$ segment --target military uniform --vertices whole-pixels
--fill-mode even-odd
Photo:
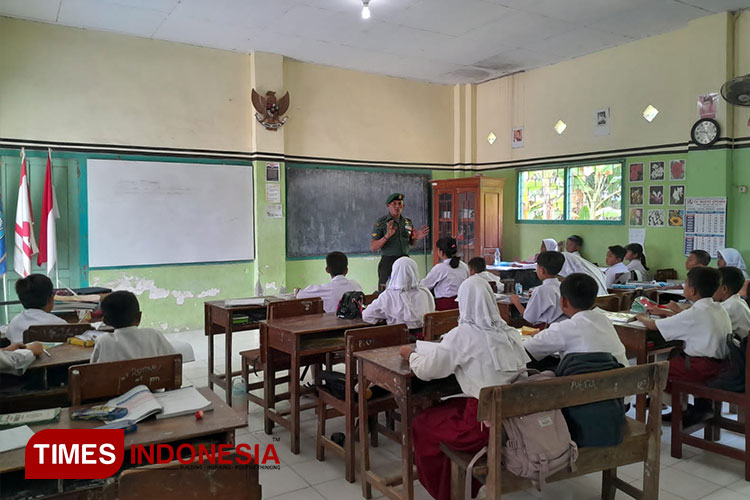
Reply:
[[[397,219],[390,215],[390,213],[376,220],[371,236],[374,241],[382,238],[387,234],[389,222],[393,220],[396,227],[396,232],[391,236],[380,250],[381,254],[381,259],[378,266],[378,284],[385,284],[390,276],[393,264],[398,258],[409,255],[410,246],[414,238],[414,227],[412,221],[402,215]],[[387,203],[389,203],[394,200],[403,200],[403,194],[394,194],[389,197]]]

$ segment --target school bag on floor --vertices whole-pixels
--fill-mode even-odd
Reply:
[[[361,318],[365,300],[365,296],[363,292],[359,291],[349,291],[344,293],[338,305],[336,314],[338,318],[347,319],[354,319]]]

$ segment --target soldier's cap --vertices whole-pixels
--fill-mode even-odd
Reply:
[[[392,193],[387,199],[386,204],[388,204],[395,200],[402,201],[404,200],[404,194],[398,193]]]

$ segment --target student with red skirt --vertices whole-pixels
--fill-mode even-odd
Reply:
[[[455,309],[458,307],[456,300],[458,289],[462,282],[469,277],[469,268],[457,255],[457,244],[455,239],[451,237],[442,237],[436,241],[436,252],[441,262],[434,266],[420,284],[434,292],[436,311]]]
[[[450,500],[450,459],[440,451],[440,444],[444,443],[454,450],[476,453],[488,443],[489,429],[476,419],[479,393],[483,387],[507,384],[523,370],[530,359],[523,348],[520,334],[501,319],[493,293],[488,282],[479,276],[472,276],[463,282],[458,291],[458,300],[460,317],[458,326],[443,336],[440,343],[417,341],[414,351],[410,345],[401,347],[401,356],[408,361],[415,375],[425,381],[443,378],[454,375],[463,392],[462,397],[451,398],[418,414],[414,419],[412,428],[415,458],[419,480],[430,494],[438,500]],[[473,496],[479,491],[480,483],[474,481]]]

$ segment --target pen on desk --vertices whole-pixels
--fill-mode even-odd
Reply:
[[[51,354],[49,353],[47,349],[43,349],[44,354],[48,357],[51,357]]]

